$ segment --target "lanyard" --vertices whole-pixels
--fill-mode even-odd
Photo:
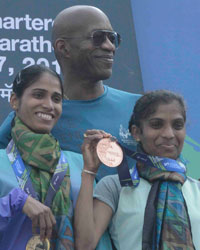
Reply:
[[[120,145],[122,148],[124,155],[123,162],[119,165],[118,170],[119,179],[121,184],[121,186],[137,186],[139,183],[139,177],[138,172],[136,166],[131,170],[129,171],[126,155],[138,161],[142,162],[146,165],[162,170],[172,171],[173,172],[184,173],[186,172],[186,168],[183,163],[177,161],[169,158],[165,158],[161,157],[148,155],[140,152],[132,151]]]
[[[14,172],[18,181],[20,188],[24,190],[27,194],[38,200],[39,200],[39,198],[36,193],[32,185],[32,183],[30,177],[30,168],[27,168],[24,163],[15,144],[13,140],[11,140],[6,149],[7,154],[12,166]],[[55,171],[52,178],[51,179],[49,187],[47,193],[45,201],[45,205],[50,207],[53,199],[63,180],[69,166],[68,162],[64,155],[62,151],[61,150],[61,155]]]

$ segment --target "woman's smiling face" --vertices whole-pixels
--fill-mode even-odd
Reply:
[[[12,101],[14,107],[15,105],[16,114],[23,122],[26,125],[33,131],[37,133],[49,133],[54,126],[58,120],[61,114],[62,110],[62,96],[61,85],[58,79],[51,74],[47,72],[41,74],[40,78],[33,83],[27,88],[25,89],[21,98],[17,98],[14,93],[15,97],[12,96],[11,99],[13,98],[14,102]]]
[[[182,108],[177,100],[175,100],[168,104],[159,104],[156,111],[148,117],[142,120],[140,128],[135,127],[134,137],[141,142],[143,149],[147,154],[157,156],[170,158],[177,159],[181,152],[183,147],[185,135],[185,121],[182,112]]]

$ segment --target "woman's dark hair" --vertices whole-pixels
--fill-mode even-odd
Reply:
[[[21,98],[23,94],[25,89],[32,85],[34,83],[41,77],[43,73],[48,73],[57,78],[60,84],[62,96],[63,96],[63,88],[62,81],[59,75],[53,70],[48,67],[41,64],[42,65],[33,65],[21,70],[16,76],[13,82],[13,92],[18,96],[16,97]]]
[[[157,91],[153,91],[145,93],[140,99],[138,99],[134,107],[134,109],[131,118],[129,122],[129,130],[131,133],[131,129],[132,125],[136,125],[137,127],[141,128],[141,120],[148,118],[151,115],[155,113],[157,109],[159,104],[169,104],[175,100],[179,103],[182,110],[182,114],[185,122],[186,120],[186,108],[183,97],[180,95],[170,91],[166,90],[155,90]]]

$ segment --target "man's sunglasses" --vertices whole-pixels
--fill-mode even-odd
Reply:
[[[115,48],[118,48],[120,44],[121,40],[121,39],[120,35],[116,32],[115,31],[103,30],[96,30],[92,32],[91,36],[87,36],[86,38],[90,38],[92,40],[93,44],[96,47],[100,47],[106,40],[106,36],[110,41],[111,43],[115,45]],[[82,39],[85,37],[61,37],[64,39]]]

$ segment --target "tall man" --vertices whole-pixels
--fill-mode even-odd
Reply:
[[[128,120],[132,112],[133,107],[139,95],[129,93],[108,87],[103,84],[102,80],[108,79],[112,73],[112,66],[116,49],[120,43],[120,36],[114,31],[108,18],[101,10],[92,6],[78,5],[65,9],[59,13],[55,19],[52,34],[52,41],[56,57],[60,65],[64,80],[64,87],[65,99],[63,102],[63,113],[57,125],[52,132],[55,137],[59,140],[63,149],[75,152],[81,152],[80,146],[83,140],[83,135],[86,130],[95,128],[104,130],[116,137],[122,145],[129,146],[133,149],[134,142],[128,132]],[[9,116],[0,128],[0,146],[4,147],[7,145],[10,132],[10,124],[13,114]],[[108,174],[115,173],[115,170],[102,166],[99,170],[97,177],[99,179]],[[7,129],[7,136],[5,131]]]

